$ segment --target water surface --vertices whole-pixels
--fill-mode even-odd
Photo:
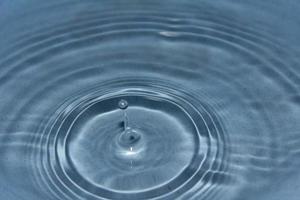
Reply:
[[[153,1],[143,0],[93,0],[81,1],[73,0],[41,1],[35,0],[17,1],[2,0],[0,6],[0,200],[97,200],[101,199],[134,200],[151,199],[162,200],[254,200],[299,200],[300,176],[300,94],[300,49],[299,2],[289,0],[283,1],[269,0],[265,1],[203,0],[182,1],[178,0]]]

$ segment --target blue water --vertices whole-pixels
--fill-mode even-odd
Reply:
[[[24,0],[0,0],[0,200],[141,200],[145,199],[170,200],[298,200],[300,195],[300,17],[300,2],[289,0],[246,0],[242,1],[232,0],[163,0],[58,0],[54,1]]]

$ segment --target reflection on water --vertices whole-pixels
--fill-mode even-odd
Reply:
[[[11,1],[5,0],[0,3],[0,102],[0,199],[19,200],[117,199],[122,200],[158,199],[227,200],[280,200],[284,199],[297,200],[299,196],[300,166],[300,104],[299,19],[297,14],[300,9],[300,3],[295,1],[239,1],[228,0],[220,1],[197,0],[136,1],[103,0],[73,1],[66,0],[54,1],[21,0]]]

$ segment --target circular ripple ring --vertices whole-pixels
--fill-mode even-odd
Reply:
[[[208,178],[206,171],[214,164],[205,157],[218,156],[222,154],[224,146],[214,147],[210,140],[222,134],[211,117],[209,111],[196,99],[187,99],[187,95],[179,92],[180,90],[164,86],[163,81],[161,84],[156,82],[125,79],[124,81],[110,82],[99,87],[80,98],[76,98],[71,104],[66,106],[57,119],[46,130],[45,135],[48,135],[48,139],[42,142],[41,146],[46,145],[48,149],[47,159],[52,170],[50,178],[54,182],[60,181],[65,187],[80,196],[83,190],[87,195],[111,199],[154,198],[164,198],[173,199],[175,194],[183,193],[196,185],[201,188],[200,182]],[[147,156],[155,156],[155,158],[150,158],[150,162],[146,160],[137,158],[131,166],[119,157],[113,157],[111,163],[102,164],[107,161],[103,151],[112,155],[112,151],[118,151],[116,146],[110,152],[105,144],[112,143],[118,133],[112,128],[105,127],[99,130],[92,127],[101,125],[101,119],[107,125],[104,115],[114,115],[118,110],[118,102],[121,98],[130,102],[129,111],[136,112],[146,116],[149,111],[166,113],[167,118],[171,116],[171,120],[178,120],[185,127],[173,128],[184,132],[170,134],[162,129],[155,133],[156,126],[144,130],[151,132],[144,135],[158,134],[154,137],[164,139],[154,142],[148,141],[155,151],[161,148],[168,157],[162,157],[166,162],[160,164],[161,160],[154,162],[159,155],[146,151]],[[119,165],[120,169],[133,168],[127,179],[128,188],[124,188],[124,184],[118,185],[113,184],[114,174],[107,178],[107,182],[103,181],[105,174],[114,166]],[[76,144],[77,150],[82,145],[92,145],[93,140],[98,140],[99,156],[94,151],[85,153],[79,152],[72,152],[72,141]],[[99,170],[102,180],[93,177],[83,165],[85,160],[89,166],[93,165],[93,171]],[[161,122],[167,127],[174,125],[174,121],[168,122],[173,124],[166,124],[168,120],[161,118],[157,120]],[[179,171],[170,172],[170,176],[158,177],[163,173],[167,173],[170,167]],[[158,173],[155,181],[149,183],[147,177],[156,175]],[[137,182],[129,183],[137,176],[146,183]],[[173,141],[172,146],[168,146],[168,150],[160,147]],[[144,124],[152,123],[151,119],[145,117]],[[85,137],[86,143],[75,142]],[[213,148],[217,149],[219,155],[214,155]],[[100,161],[88,160],[89,153],[92,158]],[[111,124],[119,125],[117,120]],[[182,163],[173,163],[179,159]],[[159,167],[159,171],[150,171]],[[153,114],[152,117],[163,116]],[[84,126],[91,127],[88,131]],[[138,123],[142,128],[144,123]],[[150,136],[144,140],[151,140]],[[170,150],[173,154],[166,154]],[[148,109],[144,114],[143,109]],[[121,87],[125,84],[127,88]],[[184,159],[177,157],[184,156]],[[145,168],[143,161],[147,165]],[[117,182],[121,182],[116,177]]]

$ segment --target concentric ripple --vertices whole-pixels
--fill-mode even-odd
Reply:
[[[169,200],[250,200],[281,199],[298,200],[300,175],[299,122],[300,115],[299,92],[300,77],[299,64],[300,31],[297,14],[300,6],[298,2],[258,1],[180,1],[176,0],[156,1],[132,1],[104,0],[72,1],[66,0],[41,2],[30,0],[25,3],[17,0],[13,2],[6,1],[0,2],[0,96],[0,199],[51,200],[97,200],[101,199],[132,200],[154,199]]]
[[[47,158],[41,158],[50,161],[45,165],[47,172],[51,172],[48,182],[59,182],[78,195],[85,193],[89,198],[93,197],[112,199],[143,199],[154,198],[173,199],[175,195],[183,193],[196,186],[200,191],[205,183],[205,179],[211,179],[213,175],[205,173],[213,164],[220,170],[225,167],[213,162],[215,159],[224,154],[223,146],[210,142],[213,138],[218,137],[219,131],[209,113],[194,96],[180,92],[179,88],[167,88],[163,83],[157,84],[149,80],[137,81],[128,79],[105,84],[93,92],[89,91],[88,96],[83,95],[79,102],[75,100],[71,103],[72,109],[67,106],[43,133],[47,136],[47,140],[42,141],[40,145],[48,148]],[[119,109],[119,101],[125,101],[130,104],[125,111]],[[124,131],[124,119],[128,124]],[[126,120],[122,113],[126,111]],[[214,158],[209,161],[206,157]]]

